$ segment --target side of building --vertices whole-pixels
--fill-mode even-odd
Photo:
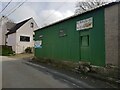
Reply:
[[[15,44],[16,48],[16,51],[14,52],[19,53],[23,53],[27,47],[33,47],[34,45],[33,35],[34,29],[35,31],[38,27],[33,19],[31,19],[21,27],[20,26],[19,30],[16,31],[16,46]],[[32,25],[33,23],[33,27]],[[25,38],[27,39],[24,39]]]
[[[61,22],[50,26],[39,30],[35,32],[35,35],[36,41],[41,40],[42,40],[42,48],[39,48],[35,49],[35,56],[40,57],[53,59],[58,60],[62,60],[77,61],[87,61],[92,63],[90,64],[103,65],[105,64],[105,50],[104,45],[105,47],[104,34],[104,8],[100,8],[100,9],[89,12],[75,17]],[[82,30],[77,30],[76,25],[78,21],[89,19],[90,18],[94,19],[93,20],[92,24],[93,26],[94,27]],[[41,35],[43,35],[44,36],[40,38]]]
[[[36,46],[38,46],[39,47],[35,47],[35,56],[39,58],[47,58],[57,60],[61,60],[72,61],[76,62],[81,61],[89,62],[94,65],[103,66],[104,66],[107,64],[109,64],[118,65],[120,54],[119,56],[120,51],[119,46],[120,36],[119,32],[120,14],[119,9],[120,11],[120,2],[116,3],[111,3],[107,5],[99,7],[99,8],[92,10],[76,16],[71,17],[67,19],[60,21],[48,26],[42,28],[35,31],[35,36]]]
[[[13,52],[14,50],[16,54],[23,53],[24,53],[26,48],[29,47],[33,47],[34,45],[33,36],[34,30],[38,29],[38,27],[34,20],[32,19],[34,18],[30,18],[30,19],[25,20],[17,24],[12,28],[10,30],[6,35],[7,35],[7,44],[8,46],[12,46]]]
[[[110,6],[105,8],[105,49],[106,53],[105,51],[106,59],[106,64],[111,64],[111,63],[116,65],[120,65],[120,64],[118,64],[119,59],[120,55],[119,56],[120,52],[120,47],[119,49],[120,45],[119,46],[120,38],[119,40],[120,36],[120,27],[119,29],[120,25],[120,20],[119,22],[120,18],[120,3],[112,6]]]

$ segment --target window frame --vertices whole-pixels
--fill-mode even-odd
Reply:
[[[81,46],[84,47],[89,47],[89,35],[83,35],[85,36],[81,36]],[[86,42],[86,40],[87,40],[87,41]]]
[[[20,36],[20,42],[30,42],[30,36]]]
[[[32,21],[30,24],[31,29],[32,28],[34,27],[34,23]]]

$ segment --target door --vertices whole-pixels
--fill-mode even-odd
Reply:
[[[90,39],[89,35],[82,35],[81,37],[80,35],[81,41],[80,47],[81,61],[90,61],[90,47],[89,43],[90,45],[89,41],[90,43]]]

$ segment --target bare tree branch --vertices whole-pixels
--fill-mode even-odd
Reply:
[[[92,8],[94,8],[101,5],[105,4],[106,2],[101,1],[103,0],[94,0],[91,2],[77,2],[76,5],[75,14],[78,14],[86,11]]]

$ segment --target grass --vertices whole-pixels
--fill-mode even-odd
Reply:
[[[8,57],[13,58],[21,59],[26,58],[31,58],[35,55],[33,54],[24,53],[22,54],[18,54],[10,56]]]

